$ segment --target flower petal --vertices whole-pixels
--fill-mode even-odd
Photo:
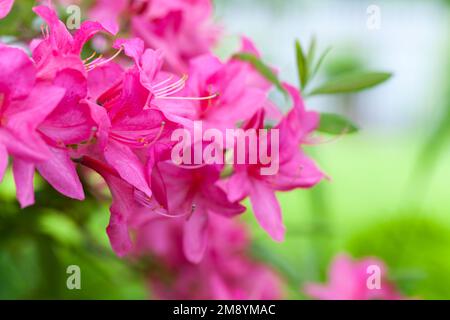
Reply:
[[[51,148],[52,156],[46,161],[38,163],[36,166],[38,170],[45,180],[47,180],[56,190],[70,198],[81,200],[84,200],[84,193],[83,188],[76,171],[75,165],[71,160],[67,151],[55,148]]]
[[[34,204],[34,190],[33,181],[35,168],[33,164],[29,162],[16,158],[13,162],[13,173],[16,186],[16,195],[22,209],[23,208]]]
[[[6,97],[2,98],[13,99],[26,97],[30,92],[35,81],[36,75],[36,71],[32,61],[22,49],[8,47],[0,47],[0,92],[6,93]]]
[[[206,211],[201,207],[197,207],[192,214],[190,218],[186,221],[184,225],[183,240],[183,247],[186,257],[190,262],[195,263],[199,263],[202,259],[204,255],[207,245],[207,241],[208,235],[207,231],[208,221],[208,215]]]
[[[150,198],[152,195],[144,170],[144,166],[136,155],[132,151],[131,149],[126,146],[116,142],[110,141],[107,146],[104,153],[105,157],[108,162],[119,174],[123,179],[144,193]]]
[[[285,230],[282,220],[281,209],[277,199],[273,190],[263,182],[252,180],[252,186],[250,194],[250,198],[255,216],[261,226],[274,240],[280,242],[284,240]]]
[[[14,0],[0,0],[0,19],[1,19],[7,16],[11,9],[14,3]]]
[[[5,146],[0,144],[0,182],[3,180],[4,174],[7,168],[8,164],[8,154],[7,150]]]

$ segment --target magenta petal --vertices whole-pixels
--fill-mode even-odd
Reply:
[[[39,140],[29,139],[25,142],[16,135],[7,130],[0,128],[0,145],[3,145],[11,156],[16,156],[29,161],[40,161],[45,160],[49,156],[49,152],[47,147],[44,142]],[[30,143],[31,140],[34,143]]]
[[[53,112],[46,119],[38,129],[55,142],[63,142],[67,145],[80,143],[88,140],[92,135],[92,128],[96,125],[91,117],[89,105],[83,103],[79,103],[81,99],[85,97],[87,92],[87,82],[83,75],[79,71],[71,69],[65,69],[58,73],[54,81],[55,85],[66,90],[65,96]]]
[[[50,85],[46,83],[37,83],[29,94],[26,100],[20,101],[14,101],[5,112],[5,116],[8,118],[7,125],[8,128],[17,134],[21,134],[21,136],[26,136],[30,134],[23,129],[33,130],[54,110],[65,94],[65,90],[61,88]]]
[[[54,49],[59,49],[66,53],[71,51],[73,48],[73,39],[71,35],[62,21],[60,21],[56,12],[54,9],[44,5],[39,5],[41,6],[34,7],[33,11],[41,17],[48,25],[50,29],[50,41]]]
[[[109,89],[113,87],[121,81],[122,81],[124,69],[118,64],[114,63],[107,63],[109,64],[99,66],[92,70],[88,74],[88,82],[89,98],[95,101],[104,93]]]
[[[80,54],[85,43],[97,33],[102,31],[105,32],[109,32],[101,23],[97,22],[90,21],[86,21],[81,24],[80,29],[78,29],[74,36],[74,44],[71,51],[77,54]]]
[[[240,214],[244,212],[246,208],[237,202],[230,202],[225,192],[217,186],[213,185],[209,185],[209,186],[203,189],[203,195],[205,199],[205,203],[208,210],[213,212],[230,218]]]
[[[119,18],[122,13],[127,9],[128,4],[128,0],[113,0],[115,1],[107,0],[97,0],[94,7],[90,11],[90,18],[101,23],[106,30],[115,35],[119,30]]]
[[[144,193],[149,197],[151,197],[152,193],[148,184],[144,170],[144,165],[140,161],[138,157],[133,153],[131,149],[126,146],[116,142],[110,141],[105,150],[104,156],[108,162],[119,174],[123,179]]]
[[[252,189],[250,194],[250,198],[255,216],[263,229],[275,240],[280,242],[284,240],[285,230],[282,220],[281,209],[277,199],[273,190],[263,182],[252,180]]]
[[[111,245],[115,253],[120,257],[125,256],[132,248],[132,242],[129,235],[128,230],[127,222],[122,210],[125,209],[122,204],[118,203],[117,199],[114,199],[114,202],[110,209],[111,213],[111,216],[109,224],[107,228],[107,233],[110,240]]]
[[[91,116],[94,121],[97,125],[97,129],[96,136],[98,140],[98,144],[100,149],[104,149],[106,147],[108,139],[108,133],[111,126],[110,120],[107,113],[105,109],[94,103],[88,100],[84,101],[86,102],[90,109]]]
[[[35,168],[33,164],[29,162],[16,158],[13,162],[13,173],[16,186],[16,195],[22,209],[26,207],[34,204],[34,190],[33,181]]]
[[[141,80],[142,83],[147,89],[152,90],[152,85],[158,72],[161,70],[163,62],[162,51],[156,51],[151,49],[147,49],[142,56],[141,61],[142,65]]]
[[[133,38],[131,39],[117,39],[114,44],[114,48],[119,49],[121,46],[124,50],[126,55],[133,59],[138,66],[140,65],[140,61],[142,56],[144,52],[144,43],[141,39],[137,38]]]
[[[204,255],[207,245],[207,238],[208,214],[201,207],[197,207],[189,218],[184,224],[183,239],[183,247],[186,257],[190,262],[195,263],[199,263],[202,259]]]
[[[280,165],[279,172],[275,175],[266,177],[265,180],[271,184],[275,190],[282,191],[288,191],[297,188],[310,188],[319,183],[325,176],[313,161],[306,156],[302,151],[300,151],[294,146],[295,149],[291,150],[286,149],[281,151],[280,159],[284,157],[284,153],[287,153],[287,159],[282,159]]]
[[[107,232],[112,248],[117,255],[121,257],[129,253],[132,248],[132,242],[129,235],[128,226],[128,221],[133,213],[137,214],[138,209],[134,200],[133,192],[133,188],[128,184],[122,180],[104,171],[98,172],[101,174],[107,183],[112,194],[113,201],[110,209],[111,215],[109,224],[107,228]]]
[[[233,202],[240,201],[249,195],[251,186],[247,175],[245,171],[243,172],[237,172],[232,175],[228,180],[221,184],[223,188],[227,194],[229,200]]]
[[[84,101],[86,102],[90,109],[91,116],[97,126],[96,136],[98,140],[98,144],[100,149],[104,149],[106,147],[108,140],[108,133],[111,126],[110,120],[107,113],[105,109],[94,103],[88,100]]]
[[[292,144],[296,146],[303,141],[306,136],[315,130],[319,123],[320,118],[318,113],[313,111],[306,111],[303,101],[298,90],[294,87],[287,84],[284,84],[285,89],[287,90],[293,101],[293,107],[289,112],[282,120],[277,127],[280,131],[280,136],[283,146],[286,145]]]
[[[11,9],[14,3],[14,0],[0,0],[0,19],[1,19],[7,16]]]
[[[5,146],[0,144],[0,182],[3,180],[4,174],[7,168],[8,164],[8,154],[7,150]]]
[[[6,46],[4,47],[0,47],[0,92],[6,93],[8,99],[22,98],[27,96],[31,90],[35,81],[36,75],[36,71],[32,61],[23,50],[16,48],[11,48]]]
[[[71,160],[66,150],[51,148],[52,156],[46,161],[38,163],[36,166],[38,170],[45,180],[47,180],[56,190],[70,198],[81,200],[84,200],[84,193],[83,188],[76,171],[75,165]]]

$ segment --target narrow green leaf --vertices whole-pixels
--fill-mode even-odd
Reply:
[[[317,42],[316,37],[313,37],[311,41],[310,47],[309,47],[306,60],[307,70],[307,78],[308,80],[311,79],[311,72],[313,65],[316,52]]]
[[[321,113],[319,126],[316,130],[325,133],[336,135],[355,133],[359,130],[357,126],[352,122],[348,119],[340,115],[331,113]]]
[[[315,67],[312,68],[312,72],[310,75],[310,79],[313,79],[318,72],[326,57],[329,53],[331,51],[331,47],[330,47],[326,49],[321,55],[315,66]]]
[[[326,94],[330,94],[349,93],[361,91],[375,86],[380,84],[386,81],[391,78],[392,74],[383,72],[357,72],[359,73],[346,74],[337,77],[333,79],[319,87],[313,90],[310,95]]]
[[[307,76],[308,72],[306,58],[300,42],[299,40],[296,40],[295,46],[296,48],[296,59],[297,63],[298,75],[301,87],[302,88],[306,87],[307,80]]]
[[[283,86],[277,75],[276,75],[272,69],[263,62],[256,56],[252,54],[248,53],[239,53],[232,56],[235,58],[249,63],[263,76],[269,81],[277,87],[277,88],[284,93],[287,93]]]

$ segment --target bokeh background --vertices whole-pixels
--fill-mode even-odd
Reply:
[[[332,48],[317,82],[354,69],[382,70],[394,73],[393,78],[381,86],[358,94],[307,98],[308,108],[344,114],[358,124],[361,130],[353,135],[327,139],[310,150],[330,179],[312,190],[302,190],[279,195],[288,231],[286,241],[281,244],[274,243],[257,225],[252,215],[246,214],[243,219],[250,224],[253,236],[252,254],[273,266],[285,278],[287,298],[304,299],[300,288],[305,281],[324,281],[330,261],[337,253],[347,252],[356,257],[376,256],[385,261],[389,269],[389,276],[406,296],[424,299],[450,299],[450,36],[450,1],[362,0],[279,1],[275,0],[216,0],[216,18],[226,29],[225,39],[217,49],[218,54],[225,56],[238,47],[238,35],[247,35],[253,39],[262,53],[264,61],[278,67],[282,79],[297,83],[294,47],[295,38],[307,45],[315,35],[320,49]],[[23,211],[18,209],[12,177],[9,173],[0,187],[0,299],[51,298],[144,299],[149,297],[144,276],[146,267],[138,263],[120,261],[111,251],[104,230],[109,216],[107,204],[90,201],[79,203],[62,198],[38,180],[37,205]],[[17,7],[7,20],[0,22],[0,36],[4,40],[24,30],[23,26],[34,22]],[[82,273],[82,290],[71,291],[66,288],[66,265],[80,265]],[[381,10],[380,30],[372,30],[367,27],[369,5],[377,5]],[[26,7],[31,1],[17,1]]]

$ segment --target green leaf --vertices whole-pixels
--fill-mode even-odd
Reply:
[[[340,115],[331,113],[321,113],[319,126],[317,130],[321,132],[336,135],[345,134],[356,133],[359,129],[355,124],[346,118]]]
[[[313,65],[316,52],[317,42],[316,38],[314,36],[311,41],[310,47],[309,47],[306,59],[307,71],[307,80],[311,79],[311,72]]]
[[[392,74],[383,72],[357,72],[359,73],[345,74],[337,77],[333,79],[319,87],[313,90],[310,95],[328,94],[351,93],[361,91],[373,87],[382,83],[386,81],[391,78]]]
[[[232,56],[235,58],[249,63],[263,76],[269,81],[273,84],[281,91],[284,93],[287,93],[278,77],[274,71],[256,56],[252,54],[248,53],[239,53]]]
[[[318,72],[326,57],[329,53],[331,51],[331,47],[329,48],[327,48],[321,55],[317,63],[313,69],[312,73],[310,75],[310,79],[314,78],[315,76]]]
[[[307,79],[308,69],[307,63],[303,49],[299,40],[296,40],[295,46],[296,48],[296,57],[298,73],[299,80],[302,88],[306,87]]]

